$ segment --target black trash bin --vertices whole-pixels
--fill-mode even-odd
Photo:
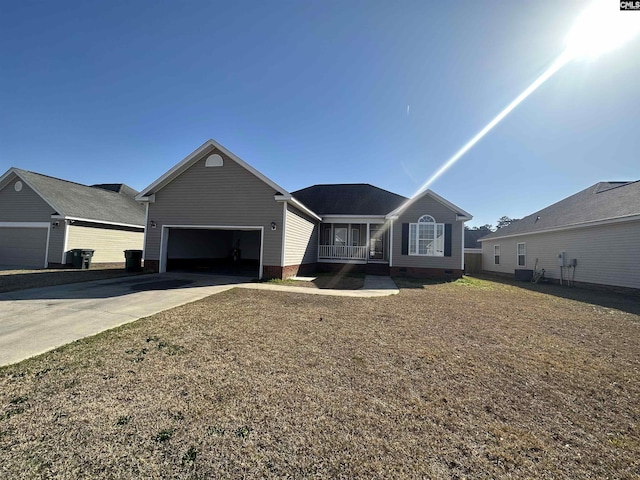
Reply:
[[[74,268],[83,269],[90,269],[91,265],[91,260],[95,250],[89,249],[72,249],[72,263]]]
[[[124,250],[125,258],[125,271],[130,272],[142,271],[142,264],[141,266],[143,250]]]

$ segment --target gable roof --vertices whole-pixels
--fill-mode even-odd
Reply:
[[[152,196],[197,162],[203,158],[205,154],[212,153],[217,150],[223,153],[228,157],[239,165],[247,170],[275,190],[277,194],[287,197],[291,196],[286,190],[245,162],[236,155],[214,140],[210,139],[203,144],[147,187],[136,196],[136,200],[146,202],[150,200]]]
[[[401,205],[407,198],[368,184],[324,184],[315,185],[293,192],[292,196],[320,215],[384,215]]]
[[[398,208],[387,214],[387,218],[393,218],[398,216],[407,208],[416,201],[426,196],[428,196],[455,212],[459,220],[463,220],[465,221],[470,220],[474,217],[469,213],[445,199],[431,190],[427,189],[415,195],[402,204]]]
[[[511,236],[521,235],[569,228],[597,222],[614,221],[621,221],[640,216],[640,181],[632,182],[600,182],[511,224],[492,233],[481,239],[481,241]]]
[[[95,221],[144,227],[145,222],[145,210],[131,195],[124,193],[134,190],[123,184],[122,193],[84,185],[12,167],[0,180],[0,184],[13,173],[44,199],[52,208],[51,215]]]

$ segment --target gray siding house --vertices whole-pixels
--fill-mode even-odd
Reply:
[[[137,192],[122,184],[106,184],[87,186],[11,167],[0,179],[0,264],[30,268],[43,268],[70,263],[69,251],[76,248],[95,249],[92,263],[114,263],[124,262],[123,249],[142,249],[144,233],[144,209],[134,198]]]
[[[559,281],[633,288],[640,288],[640,182],[601,182],[526,217],[480,239],[482,245],[483,271],[512,274],[517,270],[545,269],[545,277]]]
[[[216,269],[221,272],[242,273],[260,278],[286,278],[319,270],[351,269],[382,274],[401,274],[458,277],[463,273],[463,224],[472,216],[429,190],[412,200],[366,184],[317,185],[290,193],[213,140],[209,140],[136,196],[136,200],[147,203],[144,267],[163,272],[174,269]]]

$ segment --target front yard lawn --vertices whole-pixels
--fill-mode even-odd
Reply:
[[[640,309],[634,300],[607,294],[587,295],[590,301],[562,298],[562,291],[541,286],[527,289],[508,284],[466,278],[458,282],[425,284],[400,281],[400,295],[371,299],[332,297],[236,289],[153,316],[0,370],[0,478],[567,478],[639,478],[640,472]]]

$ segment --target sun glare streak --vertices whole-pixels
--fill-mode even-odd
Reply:
[[[620,46],[640,33],[640,22],[632,15],[625,14],[621,15],[617,4],[604,0],[595,0],[577,19],[568,35],[566,50],[527,88],[469,141],[439,168],[400,208],[402,208],[423,192],[450,168],[468,151],[474,146],[502,120],[539,87],[571,60],[582,57],[594,57]]]
[[[514,100],[495,117],[467,143],[459,150],[434,174],[421,186],[411,198],[413,198],[421,193],[425,190],[451,167],[469,150],[476,144],[502,120],[540,86],[573,58],[569,52],[565,52],[553,62],[549,68],[544,72]]]
[[[636,15],[631,15],[627,12],[620,12],[616,3],[605,0],[596,0],[578,17],[567,37],[567,49],[575,58],[582,57],[594,58],[618,47],[627,42],[640,33],[640,22]]]

